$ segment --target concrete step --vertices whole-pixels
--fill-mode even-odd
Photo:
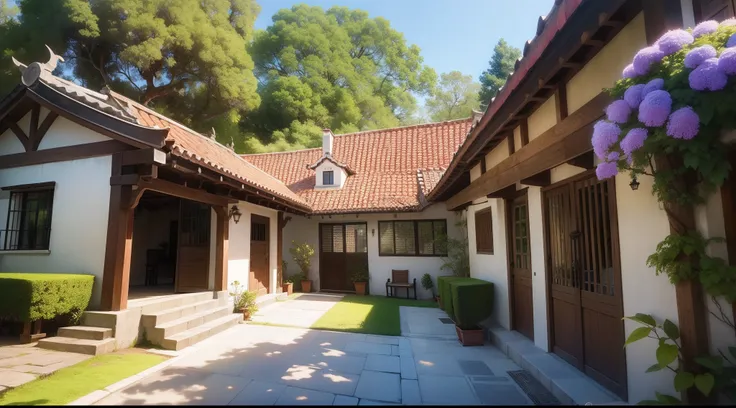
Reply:
[[[154,314],[166,310],[207,301],[214,299],[214,293],[210,291],[205,292],[189,293],[176,294],[175,296],[166,296],[159,298],[147,298],[129,301],[128,306],[129,309],[140,308],[143,315]]]
[[[161,344],[165,338],[170,337],[179,333],[196,327],[232,313],[232,309],[228,306],[222,306],[206,310],[189,315],[158,325],[153,328],[146,328],[147,339],[156,344]]]
[[[273,294],[268,294],[260,296],[256,298],[256,303],[259,308],[262,308],[275,302],[279,300],[285,300],[289,296],[285,293],[275,293]]]
[[[58,336],[80,339],[97,340],[104,340],[112,337],[113,330],[109,328],[86,326],[71,326],[69,327],[63,327],[58,330]]]
[[[58,336],[39,340],[38,345],[41,348],[59,351],[70,352],[91,355],[99,355],[111,352],[115,350],[115,338],[108,338],[101,340],[82,339]]]
[[[215,299],[211,299],[209,300],[201,301],[194,303],[182,305],[172,308],[150,313],[144,313],[141,317],[141,325],[145,328],[153,328],[161,325],[196,313],[214,309],[222,305],[221,300]]]
[[[83,314],[81,323],[85,326],[96,327],[115,329],[118,317],[121,312],[113,312],[91,311],[85,311]]]
[[[239,323],[243,319],[243,314],[229,314],[204,324],[169,337],[164,340],[161,345],[164,349],[175,350],[177,351],[197,343],[205,339],[223,331]]]

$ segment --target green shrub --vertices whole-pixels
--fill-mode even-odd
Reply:
[[[493,308],[493,291],[494,287],[493,283],[482,280],[471,278],[464,278],[459,280],[455,280],[450,283],[452,302],[452,308],[454,312],[455,322],[461,329],[473,329],[482,321],[491,315]]]
[[[91,297],[94,279],[93,275],[73,274],[21,273],[0,273],[0,319],[24,322],[33,321],[41,319],[52,319],[60,315],[80,313],[86,309]]]
[[[454,319],[454,317],[448,310],[448,304],[451,310],[452,307],[451,302],[451,294],[449,290],[449,282],[458,279],[464,279],[459,277],[453,276],[441,276],[437,278],[437,282],[438,294],[442,299],[442,309],[446,311],[450,317]]]

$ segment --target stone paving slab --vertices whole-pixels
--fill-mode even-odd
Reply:
[[[343,295],[321,294],[303,294],[297,298],[287,301],[272,303],[262,308],[252,317],[252,321],[257,322],[296,327],[308,328],[312,325],[331,308],[342,299]]]
[[[49,350],[38,348],[36,342],[27,344],[15,344],[15,340],[11,340],[3,337],[0,341],[0,386],[2,390],[16,387],[36,379],[40,376],[44,376],[66,367],[76,364],[92,357],[92,356],[74,353]]]

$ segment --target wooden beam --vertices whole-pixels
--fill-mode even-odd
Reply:
[[[144,149],[140,149],[127,151],[123,154],[122,163],[124,165],[151,165],[153,164],[166,165],[166,153],[156,148],[146,148]]]
[[[484,174],[486,171],[486,164],[485,155],[483,155],[480,159],[480,166],[481,174]]]
[[[40,105],[35,104],[31,110],[31,114],[29,130],[29,134],[30,150],[35,151],[37,150],[40,143],[40,139],[38,136],[38,126],[40,111]]]
[[[592,123],[603,115],[603,109],[611,102],[611,97],[604,93],[601,93],[565,119],[533,140],[527,145],[521,148],[513,155],[489,170],[457,194],[446,201],[446,206],[450,210],[460,207],[478,198],[495,192],[519,181],[561,164],[592,149],[590,139],[592,128]]]
[[[36,133],[37,135],[36,139],[40,146],[40,142],[46,134],[57,118],[58,118],[59,114],[51,110],[44,119]],[[36,149],[38,148],[38,145],[35,145]]]
[[[595,160],[594,153],[591,151],[584,154],[571,159],[567,161],[567,164],[585,169],[586,170],[590,170],[595,168]]]
[[[20,128],[16,122],[10,122],[5,124],[15,135],[22,144],[26,152],[31,152],[31,144],[30,140],[23,130]]]
[[[509,156],[513,155],[515,151],[515,144],[514,135],[513,131],[507,136],[508,154]]]
[[[517,189],[515,184],[512,184],[512,185],[487,195],[487,198],[500,198],[504,199],[516,194]]]
[[[563,83],[559,83],[557,89],[555,93],[555,101],[556,107],[557,123],[562,122],[568,115],[568,111],[567,90],[566,92],[567,87],[565,82],[561,82]]]
[[[228,206],[214,208],[216,215],[216,233],[215,272],[215,278],[214,291],[225,291],[228,287],[228,261],[229,239],[229,215]]]
[[[529,142],[529,141],[528,121],[526,119],[520,122],[520,141],[521,146],[519,147],[522,147],[526,146]]]
[[[284,217],[284,212],[279,210],[277,220],[278,224],[277,233],[277,273],[276,292],[280,294],[283,290],[283,254],[283,230],[288,222],[291,218],[290,217],[287,221]]]
[[[174,183],[160,179],[153,179],[148,181],[141,180],[138,184],[141,189],[154,191],[185,199],[199,202],[215,206],[221,206],[226,207],[232,202],[238,201],[231,198],[223,197],[208,193],[204,191],[187,187]]]
[[[520,183],[524,185],[528,185],[541,187],[545,187],[551,184],[551,170],[545,170],[530,177],[528,177],[520,180]]]
[[[79,145],[75,145],[36,151],[29,151],[22,153],[0,156],[0,169],[19,167],[41,164],[56,162],[76,160],[88,158],[108,155],[135,148],[131,146],[115,140],[110,140]]]

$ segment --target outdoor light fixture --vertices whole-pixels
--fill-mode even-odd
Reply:
[[[230,210],[228,216],[229,214],[229,218],[233,219],[236,224],[238,224],[242,215],[242,214],[239,210],[239,208],[235,205],[233,205]]]
[[[632,179],[631,183],[629,184],[631,188],[631,189],[635,191],[638,190],[640,184],[637,179],[635,175]]]

